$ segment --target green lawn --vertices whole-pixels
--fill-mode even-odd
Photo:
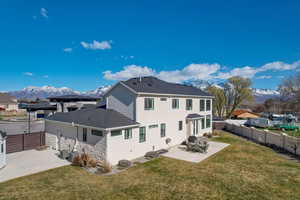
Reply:
[[[223,132],[221,136],[213,140],[232,144],[230,146],[206,160],[197,164],[162,157],[144,164],[141,164],[119,174],[108,176],[93,175],[77,167],[68,166],[51,170],[41,173],[13,180],[0,184],[0,199],[28,199],[33,200],[52,199],[56,200],[65,199],[137,199],[141,200],[146,199],[169,199],[173,200],[178,199],[201,199],[221,199],[262,200],[266,199],[295,200],[300,198],[300,163],[287,160],[274,152],[270,149],[242,139],[236,136]]]

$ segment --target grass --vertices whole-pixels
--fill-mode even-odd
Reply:
[[[218,199],[238,199],[249,200],[257,199],[261,200],[268,199],[286,199],[288,200],[299,199],[300,195],[300,164],[293,161],[287,160],[274,152],[270,149],[232,135],[228,133],[222,132],[220,137],[213,139],[216,141],[231,143],[229,147],[198,164],[162,157],[151,161],[131,168],[121,173],[110,176],[99,176],[91,174],[78,167],[68,166],[50,170],[45,172],[13,180],[0,184],[0,199],[28,199],[32,200],[53,199],[57,200],[64,199],[110,199],[114,200],[121,199],[186,199],[190,200],[195,199],[199,200]]]

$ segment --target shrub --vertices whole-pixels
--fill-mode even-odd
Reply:
[[[83,167],[84,165],[81,155],[77,154],[79,155],[76,155],[73,159],[72,163],[74,166],[78,166]]]
[[[100,167],[100,171],[103,173],[108,173],[112,171],[112,167],[110,163],[106,161],[102,161],[98,163],[99,167]]]

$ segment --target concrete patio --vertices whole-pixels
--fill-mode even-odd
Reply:
[[[184,145],[180,145],[170,148],[168,153],[163,154],[163,156],[180,160],[182,160],[190,162],[198,163],[213,155],[227,147],[229,144],[217,142],[209,141],[209,147],[207,153],[203,153],[191,152],[185,150],[185,146]]]
[[[3,182],[12,179],[36,173],[58,167],[64,166],[70,164],[70,162],[61,159],[57,156],[58,152],[54,150],[48,149],[50,150],[45,150],[41,151],[33,150],[24,151],[10,154],[7,154],[7,164],[4,168],[0,170],[0,182]]]

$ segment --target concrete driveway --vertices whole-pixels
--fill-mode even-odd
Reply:
[[[57,156],[58,152],[54,150],[45,150],[41,151],[33,150],[24,151],[10,154],[7,154],[7,166],[2,169],[0,169],[0,182],[2,182],[19,177],[28,175],[55,168],[63,166],[68,165],[71,163],[69,162],[61,159]]]
[[[176,159],[197,163],[202,161],[216,153],[222,150],[226,147],[230,145],[229,144],[217,142],[209,141],[209,147],[207,151],[207,153],[202,153],[186,151],[186,147],[183,145],[176,146],[171,148],[167,153],[161,155],[163,156]]]

